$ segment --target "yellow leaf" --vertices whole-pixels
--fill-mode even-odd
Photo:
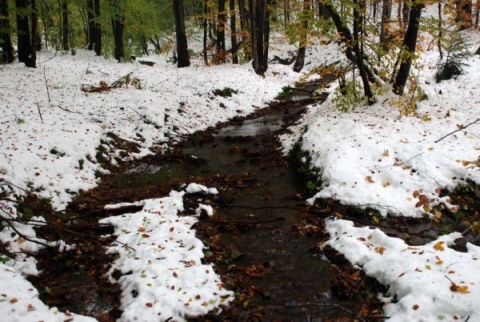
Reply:
[[[375,251],[381,255],[383,255],[383,254],[385,250],[385,248],[381,246],[377,246],[375,249]]]
[[[383,156],[388,157],[389,155],[389,150],[388,149],[384,149]]]
[[[434,247],[434,249],[440,251],[444,251],[445,249],[443,245],[444,245],[444,242],[442,241],[440,241],[436,243]]]
[[[427,264],[426,263],[425,267],[427,270],[431,270],[431,266]]]

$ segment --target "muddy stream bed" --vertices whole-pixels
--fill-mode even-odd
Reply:
[[[307,188],[307,179],[298,172],[299,166],[294,159],[282,156],[277,136],[298,119],[307,104],[321,105],[322,100],[308,97],[309,87],[303,87],[291,100],[272,104],[267,108],[247,118],[237,118],[226,124],[189,136],[170,153],[152,156],[122,165],[115,174],[104,177],[97,188],[79,195],[68,208],[66,218],[62,218],[62,227],[70,227],[64,231],[46,230],[42,234],[63,239],[78,246],[76,250],[61,253],[53,249],[44,251],[39,258],[39,267],[45,273],[31,280],[40,290],[42,299],[49,305],[73,312],[91,315],[102,321],[114,321],[121,313],[118,308],[120,291],[117,286],[109,284],[104,275],[112,258],[104,253],[104,246],[111,242],[97,237],[112,232],[111,228],[95,225],[100,218],[138,210],[133,208],[110,210],[102,209],[106,204],[164,197],[171,189],[177,189],[184,183],[196,182],[219,189],[219,194],[203,201],[214,207],[215,215],[211,217],[202,216],[196,226],[197,235],[207,245],[204,262],[213,263],[226,288],[235,291],[236,300],[220,312],[212,312],[206,316],[188,319],[192,321],[353,321],[356,314],[372,315],[377,303],[369,290],[371,281],[366,280],[361,272],[352,269],[342,260],[329,259],[318,245],[328,237],[323,228],[323,218],[330,215],[328,206],[314,212],[304,204],[310,193]],[[189,201],[187,197],[185,203],[188,211]],[[190,205],[195,206],[193,198]]]

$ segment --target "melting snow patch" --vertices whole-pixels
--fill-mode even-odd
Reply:
[[[388,321],[480,321],[480,307],[478,303],[480,296],[480,247],[467,243],[467,252],[459,252],[449,247],[454,244],[455,239],[461,238],[461,233],[453,233],[443,236],[423,246],[410,246],[400,239],[390,237],[378,229],[372,229],[368,227],[356,228],[351,221],[343,220],[329,220],[326,227],[330,235],[330,240],[326,243],[341,253],[354,265],[360,266],[368,276],[375,278],[382,284],[388,286],[389,296],[382,295],[381,299],[385,302],[384,311],[385,316],[389,317]]]
[[[224,289],[221,281],[211,265],[202,264],[204,244],[195,237],[195,231],[190,228],[198,221],[194,216],[177,216],[183,209],[183,198],[185,192],[171,191],[168,197],[144,200],[144,207],[140,212],[107,218],[100,221],[114,226],[117,239],[113,246],[109,247],[108,253],[119,255],[109,271],[111,282],[120,282],[122,290],[122,301],[121,308],[124,312],[119,321],[149,321],[182,320],[187,317],[202,315],[233,300],[233,292]],[[210,189],[197,184],[190,184],[185,190],[190,193],[199,191],[216,193],[216,189]],[[113,273],[123,274],[118,281],[114,280]]]

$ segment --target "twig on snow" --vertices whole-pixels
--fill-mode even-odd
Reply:
[[[49,93],[48,82],[46,75],[46,67],[45,64],[43,69],[44,75],[44,77],[46,89],[47,91],[48,101],[51,102],[51,98]]]
[[[37,103],[36,102],[38,112],[41,120],[43,124],[43,121],[44,123],[43,119],[39,104]]]
[[[439,142],[445,138],[457,132],[461,131],[474,124],[480,122],[480,118],[475,119],[477,120],[471,122],[466,125],[458,125],[459,128],[458,129],[451,132],[445,135],[439,139],[434,142],[434,143],[438,143]]]

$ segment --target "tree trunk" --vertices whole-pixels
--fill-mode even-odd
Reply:
[[[225,63],[225,54],[226,50],[225,41],[225,26],[226,22],[225,7],[225,0],[218,0],[218,11],[217,22],[216,26],[217,26],[216,49],[216,63]]]
[[[186,38],[184,15],[183,0],[173,0],[173,9],[175,21],[175,26],[177,47],[177,51],[178,59],[177,64],[178,68],[190,66],[190,62],[189,58],[188,49],[187,36]]]
[[[94,9],[94,4],[93,0],[88,0],[86,1],[87,5],[87,18],[88,22],[87,43],[88,43],[87,48],[89,50],[93,50],[94,46],[95,32],[95,23],[94,18],[95,20]]]
[[[229,6],[230,12],[230,17],[231,37],[231,43],[232,49],[231,47],[232,55],[232,60],[233,64],[238,64],[237,46],[236,27],[236,23],[235,4],[235,0],[230,0],[230,8]]]
[[[438,3],[438,36],[437,45],[439,53],[440,59],[441,60],[443,60],[444,54],[443,56],[442,42],[443,34],[442,11],[442,5],[440,0]]]
[[[2,49],[0,59],[0,63],[5,63],[3,62],[9,63],[13,62],[14,58],[13,53],[13,49],[11,37],[10,24],[9,15],[8,0],[0,0],[0,48]]]
[[[62,25],[62,46],[63,50],[69,50],[69,31],[68,10],[68,0],[62,0],[61,4],[62,22],[61,27]]]
[[[338,35],[340,36],[340,40],[345,46],[345,53],[347,58],[354,64],[358,67],[360,63],[358,58],[355,52],[355,41],[349,28],[345,25],[343,23],[342,17],[338,14],[330,4],[325,4],[325,9],[327,13],[331,18],[337,30]],[[362,62],[369,82],[376,82],[375,77],[372,71]]]
[[[391,20],[391,16],[392,0],[383,0],[382,13],[380,36],[380,42],[385,50],[388,50],[389,44],[388,36],[390,20]]]
[[[246,7],[245,0],[238,0],[239,15],[240,19],[240,23],[242,42],[241,40],[242,45],[248,43],[249,39],[247,33],[250,29],[249,19],[249,15],[247,12]],[[245,59],[248,61],[252,59],[252,55],[251,48],[248,47],[250,46],[243,46],[244,50]]]
[[[268,59],[269,37],[269,9],[265,8],[270,4],[269,0],[249,0],[250,18],[250,28],[252,41],[253,63],[253,68],[258,75],[263,75],[268,68]]]
[[[357,59],[357,66],[359,70],[363,85],[364,89],[364,94],[367,99],[369,104],[373,104],[375,100],[370,85],[367,75],[364,62],[363,37],[363,29],[362,27],[364,20],[363,12],[365,12],[365,4],[364,0],[355,0],[354,12],[353,31],[354,45],[354,49]]]
[[[29,67],[36,68],[36,50],[38,43],[37,27],[38,25],[37,13],[36,4],[36,0],[31,0],[31,34],[30,39],[31,43],[30,44],[30,53],[29,57],[25,63],[26,66]]]
[[[299,46],[297,53],[297,58],[294,65],[293,69],[295,72],[299,72],[304,68],[305,58],[307,43],[308,25],[308,21],[310,17],[310,0],[304,0],[303,6],[303,10],[301,16],[301,26]]]
[[[17,15],[16,13],[17,21],[17,47],[18,61],[26,64],[29,59],[31,52],[30,27],[28,14],[29,8],[28,4],[28,0],[16,0],[16,5]]]
[[[204,14],[203,23],[203,56],[205,65],[208,65],[208,19],[207,21],[208,8],[207,1],[209,0],[204,0],[203,3],[203,16]]]
[[[112,28],[113,32],[115,49],[114,50],[114,56],[117,61],[120,62],[124,61],[125,57],[124,50],[123,36],[124,32],[124,21],[125,19],[123,9],[124,11],[124,5],[123,1],[114,0],[111,2],[112,18],[111,20],[112,24]]]
[[[425,5],[422,3],[412,2],[409,18],[408,25],[404,38],[403,44],[403,48],[399,55],[401,63],[393,85],[393,91],[398,95],[403,95],[404,90],[407,81],[414,55],[420,24],[421,11]]]
[[[97,56],[101,56],[102,46],[102,36],[100,18],[100,0],[93,0],[94,10],[94,18],[95,16],[94,25],[94,50]]]

